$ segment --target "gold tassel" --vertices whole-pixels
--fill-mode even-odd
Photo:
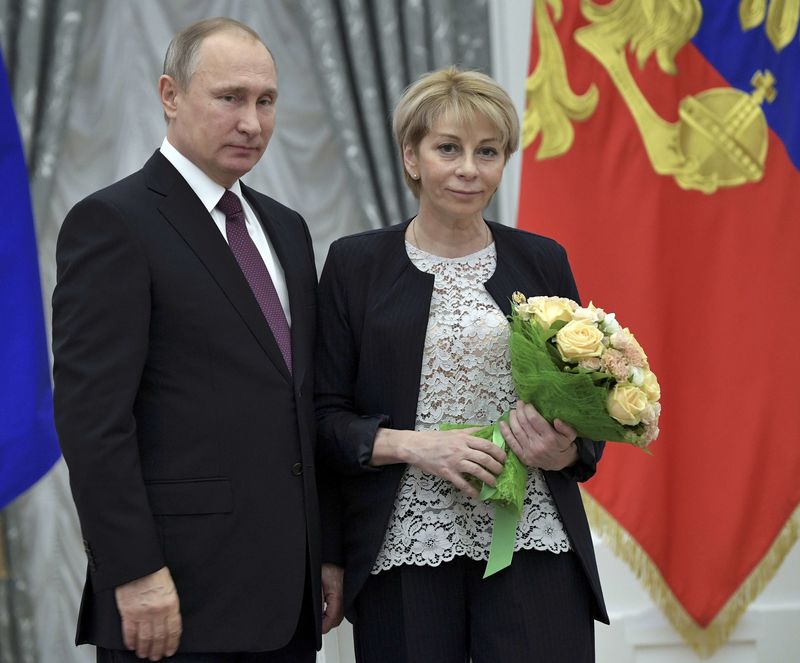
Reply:
[[[700,627],[684,608],[672,592],[654,562],[633,537],[586,490],[580,490],[589,521],[595,533],[599,534],[615,554],[627,564],[649,593],[653,601],[662,611],[675,629],[701,658],[709,657],[728,640],[732,632],[752,601],[760,594],[775,574],[796,541],[800,530],[800,504],[793,512],[763,558],[706,628]]]

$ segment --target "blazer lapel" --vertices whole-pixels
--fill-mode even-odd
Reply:
[[[396,227],[396,231],[388,234],[387,239],[390,243],[381,265],[381,286],[376,286],[375,290],[384,293],[382,299],[368,314],[380,319],[385,331],[384,338],[394,339],[392,348],[386,348],[386,353],[397,353],[402,356],[386,363],[396,369],[391,376],[386,376],[387,396],[392,400],[393,426],[402,429],[413,429],[415,424],[423,356],[435,276],[421,271],[414,266],[407,254],[405,246],[406,223]],[[393,385],[388,387],[389,380]]]
[[[496,257],[496,265],[495,272],[484,284],[486,289],[506,316],[511,314],[511,296],[515,290],[524,290],[527,282],[508,259],[509,255],[506,244],[507,237],[502,228],[496,229],[496,224],[490,224],[495,239]]]
[[[514,242],[518,240],[516,233],[504,226],[493,222],[488,222],[493,232],[496,244],[497,262],[495,272],[484,284],[487,290],[506,316],[511,314],[511,297],[515,291],[520,291],[527,297],[541,295],[558,295],[558,291],[549,280],[547,271],[551,264],[546,257],[535,256],[528,252],[522,252]]]
[[[145,165],[144,172],[149,187],[164,196],[158,210],[183,238],[207,269],[276,367],[287,380],[292,380],[275,340],[248,283],[227,244],[203,205],[182,177],[158,151]]]

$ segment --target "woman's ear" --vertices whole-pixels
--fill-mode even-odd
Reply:
[[[405,168],[410,177],[415,180],[419,178],[418,163],[417,155],[415,149],[408,145],[406,145],[403,150],[403,159]]]

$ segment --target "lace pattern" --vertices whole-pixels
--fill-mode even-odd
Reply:
[[[515,403],[508,351],[506,318],[483,286],[497,266],[495,244],[463,258],[449,259],[431,255],[406,242],[407,252],[414,265],[422,271],[434,274],[435,280],[424,350],[415,430],[433,430],[444,422],[486,424],[496,420]],[[487,560],[489,551],[494,507],[469,498],[447,481],[409,465],[398,489],[386,534],[372,571],[376,573],[403,564],[436,566],[459,555],[466,555],[474,560]],[[523,512],[517,530],[515,549],[536,549],[559,553],[571,549],[568,538],[541,471],[533,468],[529,476]]]

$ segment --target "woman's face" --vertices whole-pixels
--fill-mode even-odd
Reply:
[[[491,122],[483,116],[478,116],[469,124],[456,123],[446,115],[438,120],[416,148],[406,147],[403,154],[406,169],[412,177],[417,177],[420,183],[420,214],[428,215],[446,222],[481,220],[483,211],[500,183],[505,163],[503,148],[497,131]]]

